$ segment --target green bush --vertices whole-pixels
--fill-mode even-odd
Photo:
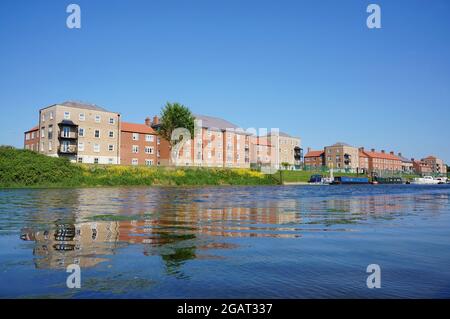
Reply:
[[[74,164],[63,158],[54,158],[26,150],[18,150],[11,147],[0,147],[0,187],[86,187],[109,186],[140,186],[163,185],[167,186],[186,185],[194,186],[209,185],[267,185],[274,184],[274,180],[268,176],[250,169],[204,168],[146,167],[111,165],[110,166]]]

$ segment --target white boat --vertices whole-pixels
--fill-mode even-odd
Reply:
[[[438,178],[434,178],[439,181],[439,184],[448,184],[449,182],[448,178],[446,177],[436,177]]]
[[[434,185],[442,183],[440,180],[436,179],[431,176],[423,176],[425,177],[418,178],[414,178],[412,182],[410,183],[413,184],[426,185],[430,185],[434,184]]]

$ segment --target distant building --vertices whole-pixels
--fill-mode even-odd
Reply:
[[[303,154],[302,153],[303,151],[301,147],[301,140],[299,137],[295,137],[283,132],[271,132],[265,136],[260,136],[260,141],[266,140],[269,143],[274,146],[276,154],[275,155],[275,168],[279,169],[283,167],[285,162],[289,167],[291,169],[301,164]]]
[[[124,122],[121,123],[121,142],[120,163],[123,165],[144,165],[148,166],[159,165],[158,151],[157,142],[158,136],[152,127],[143,124],[139,124]]]
[[[262,138],[257,136],[250,136],[250,163],[256,165],[256,166],[275,167],[276,163],[276,149],[266,138]]]
[[[360,163],[360,168],[365,171],[366,169],[369,173],[374,172],[379,172],[377,173],[388,172],[392,173],[395,172],[402,172],[402,160],[394,154],[394,152],[387,153],[383,150],[380,152],[376,152],[374,148],[370,151],[366,151],[363,147],[359,149]]]
[[[311,150],[309,147],[308,150],[304,157],[304,163],[305,167],[310,168],[320,168],[324,166],[325,166],[325,154],[324,150]]]
[[[397,157],[401,160],[402,164],[402,172],[405,173],[409,174],[414,172],[414,168],[413,161],[403,156],[402,153],[398,153]]]
[[[432,168],[430,164],[429,163],[422,160],[416,160],[412,159],[413,163],[413,168],[415,173],[422,175],[428,175],[432,173]]]
[[[103,164],[119,164],[120,160],[119,138],[120,128],[120,114],[109,111],[96,105],[69,101],[59,104],[55,104],[44,108],[39,111],[39,119],[40,141],[39,152],[49,156],[59,157],[63,157],[67,158],[73,162]]]
[[[325,163],[328,168],[338,169],[342,170],[343,169],[353,172],[357,171],[359,167],[359,149],[348,144],[339,142],[333,145],[325,147]]]
[[[250,168],[250,135],[234,124],[223,119],[215,117],[200,115],[195,115],[195,119],[197,124],[198,129],[194,133],[194,137],[184,143],[180,147],[175,165],[180,166],[195,166],[218,167],[241,168]]]
[[[31,129],[25,132],[24,135],[24,147],[25,149],[37,152],[39,151],[39,128],[40,127],[36,126]]]
[[[438,158],[434,156],[429,156],[421,160],[426,163],[430,166],[432,174],[445,175],[447,174],[447,169],[445,164],[443,160]]]

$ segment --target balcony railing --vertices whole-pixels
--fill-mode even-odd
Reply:
[[[60,131],[59,137],[62,139],[77,139],[78,137],[78,136],[77,132],[73,131],[68,131],[70,132],[64,131]]]
[[[75,145],[61,145],[59,149],[59,152],[62,154],[76,154],[77,152],[77,146]]]

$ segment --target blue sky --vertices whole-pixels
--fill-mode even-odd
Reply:
[[[243,127],[275,127],[302,138],[304,147],[318,148],[340,141],[368,148],[400,151],[407,156],[417,158],[434,153],[450,163],[448,123],[450,109],[450,1],[440,1],[339,1],[183,0],[111,1],[101,0],[41,1],[1,0],[0,8],[0,107],[6,111],[0,118],[1,131],[0,143],[22,147],[23,131],[38,123],[38,108],[71,99],[91,102],[122,113],[124,120],[142,122],[146,116],[156,114],[167,101],[178,101],[190,107],[194,113],[223,117]],[[382,29],[372,31],[366,27],[366,6],[371,3],[380,4],[382,11]],[[66,6],[71,3],[79,4],[82,11],[82,29],[72,31],[66,27]]]

